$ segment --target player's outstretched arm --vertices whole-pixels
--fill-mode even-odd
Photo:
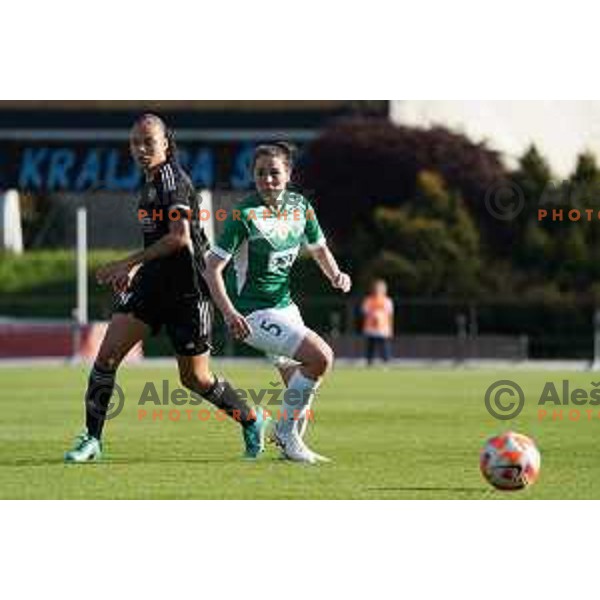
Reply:
[[[223,277],[223,271],[228,261],[211,252],[206,255],[206,267],[204,273],[204,278],[210,290],[213,301],[222,314],[224,319],[234,338],[239,339],[243,339],[251,333],[250,327],[245,318],[236,310],[227,293]]]
[[[322,271],[329,280],[334,288],[338,289],[347,294],[351,290],[352,282],[350,276],[340,270],[335,258],[329,249],[326,245],[322,245],[309,249],[310,254],[317,263]]]

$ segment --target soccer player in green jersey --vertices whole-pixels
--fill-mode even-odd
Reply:
[[[292,170],[292,148],[282,142],[258,146],[255,152],[253,169],[257,192],[246,198],[228,214],[223,234],[207,255],[205,277],[215,303],[221,311],[233,336],[271,356],[288,388],[275,431],[276,440],[286,458],[299,462],[314,463],[325,459],[308,448],[303,440],[307,411],[322,379],[333,364],[333,350],[319,335],[305,326],[297,306],[293,303],[290,293],[290,272],[301,248],[305,247],[334,287],[346,293],[351,289],[351,278],[341,271],[328,247],[311,205],[302,195],[287,190]],[[236,279],[234,289],[226,289],[222,271],[232,258],[234,262]]]

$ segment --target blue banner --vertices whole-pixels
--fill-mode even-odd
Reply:
[[[130,156],[127,144],[112,144],[75,143],[5,142],[0,145],[0,189],[16,188],[22,191],[39,192],[82,192],[96,190],[120,192],[131,192],[139,188],[142,174]],[[250,169],[255,142],[234,143],[180,144],[178,158],[197,188],[219,188],[243,190],[253,187]]]

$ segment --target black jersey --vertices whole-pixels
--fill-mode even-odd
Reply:
[[[151,181],[146,181],[141,191],[139,206],[140,221],[142,225],[145,248],[153,244],[168,233],[171,221],[175,219],[188,219],[190,224],[191,247],[186,247],[174,254],[145,263],[143,267],[145,277],[152,279],[155,286],[150,286],[161,293],[176,298],[193,294],[208,297],[208,290],[202,274],[204,267],[204,255],[208,247],[208,242],[200,223],[199,216],[200,199],[189,178],[177,163],[169,161],[161,166],[155,173]]]

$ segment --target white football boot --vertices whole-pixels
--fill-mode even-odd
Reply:
[[[308,448],[299,435],[295,426],[290,435],[284,440],[277,438],[277,442],[282,451],[283,457],[290,461],[311,464],[315,464],[319,462],[329,462],[331,460],[314,452]]]

